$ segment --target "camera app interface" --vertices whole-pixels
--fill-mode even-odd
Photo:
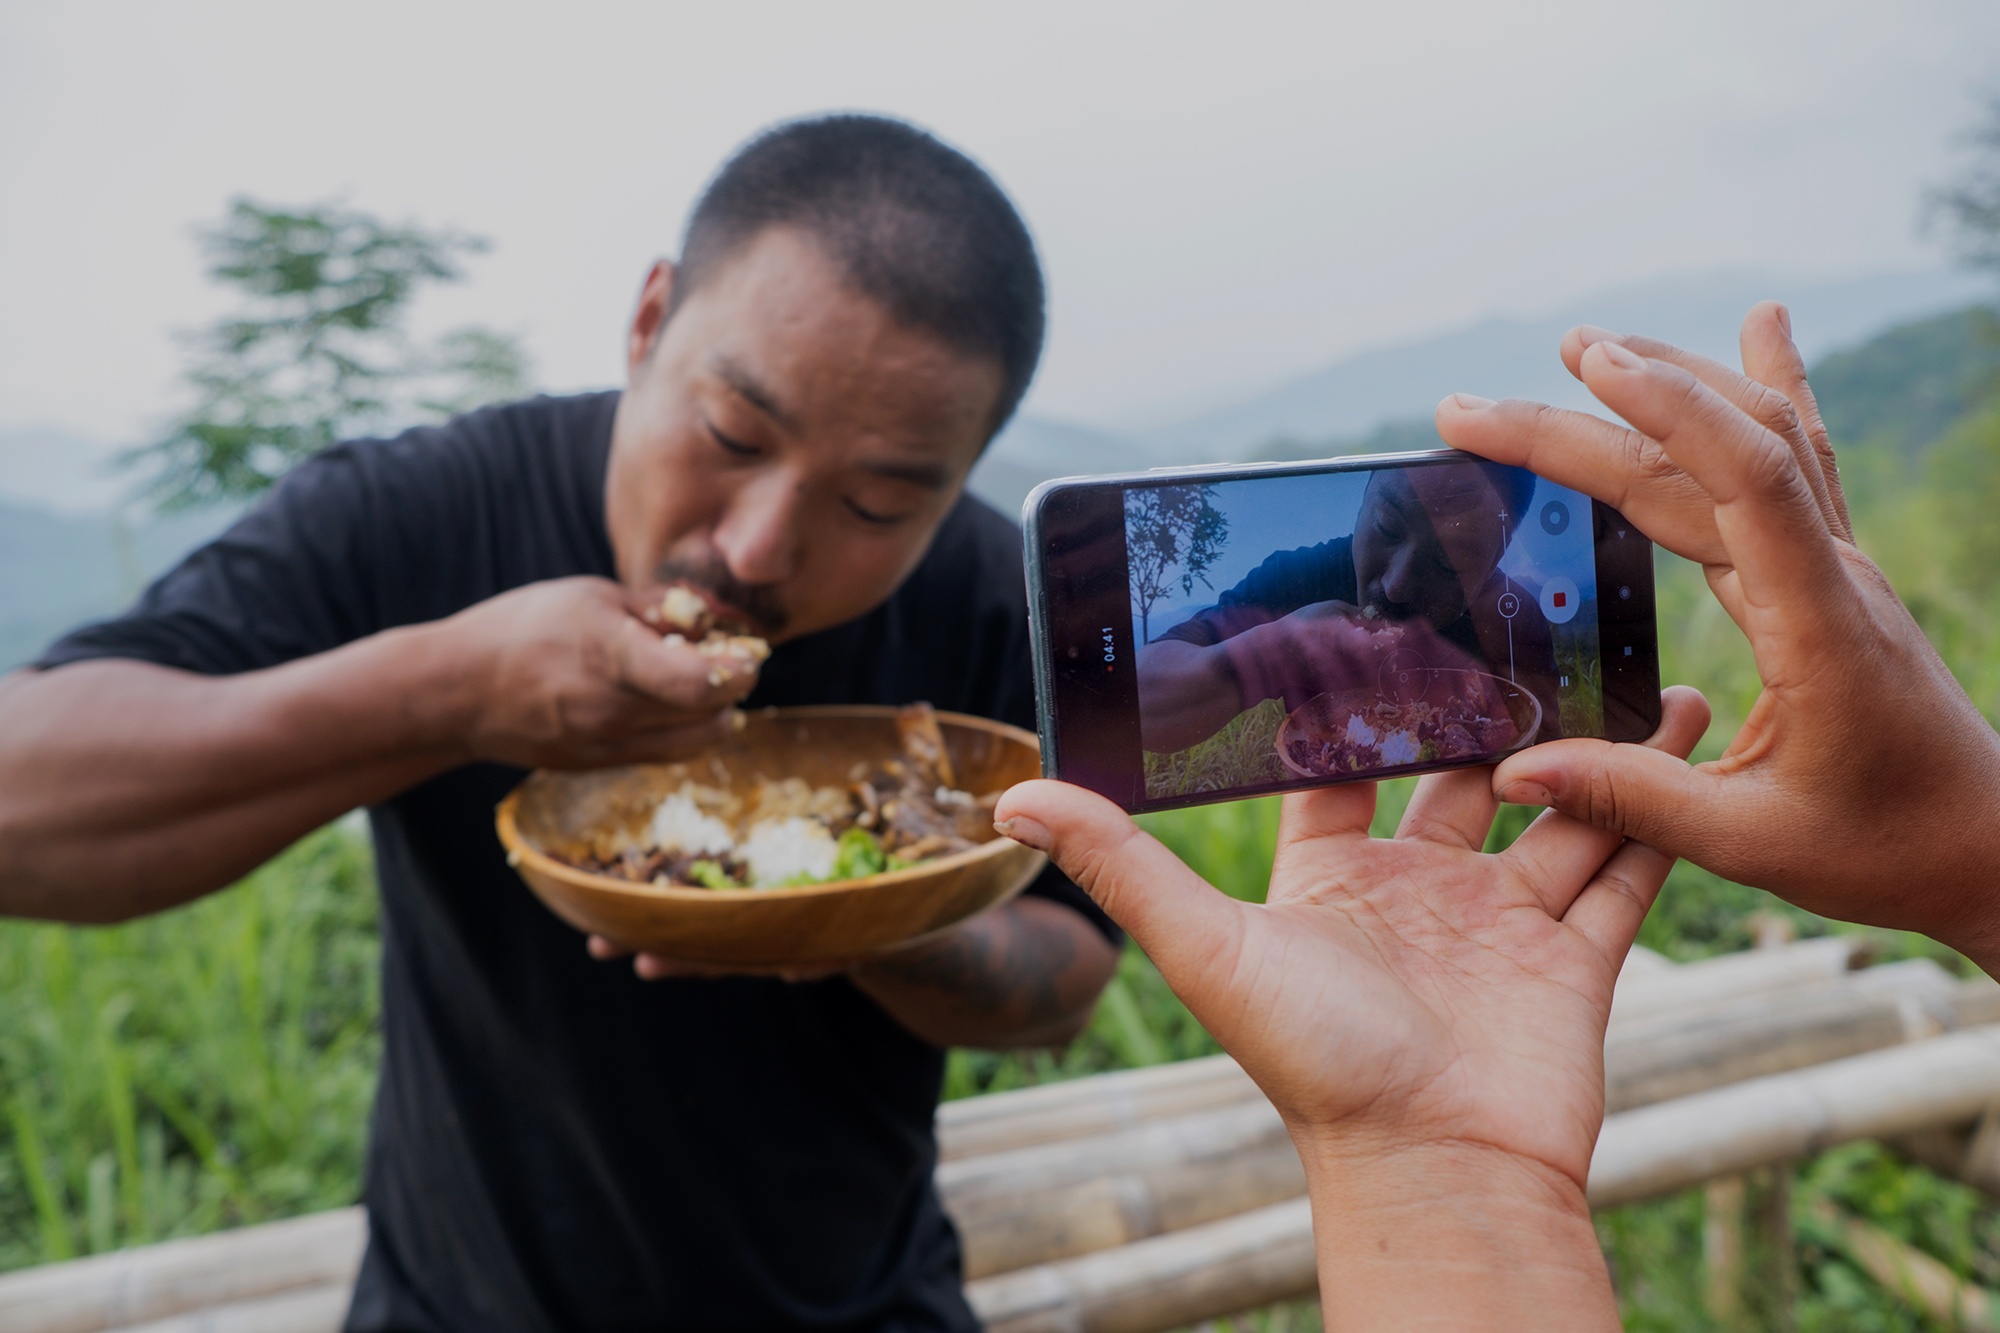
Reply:
[[[1603,733],[1592,508],[1588,498],[1513,467],[1454,460],[1381,469],[1130,488],[1125,492],[1125,527],[1146,794],[1151,799],[1260,788],[1298,779],[1388,773],[1416,764],[1490,761],[1539,739]]]

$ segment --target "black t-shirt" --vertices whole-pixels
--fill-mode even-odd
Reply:
[[[626,965],[591,962],[579,934],[546,910],[507,866],[493,830],[493,808],[523,772],[485,763],[450,770],[371,809],[382,901],[384,1054],[365,1175],[371,1239],[348,1322],[349,1330],[811,1329],[975,1329],[961,1293],[957,1240],[933,1190],[933,1116],[944,1059],[842,978],[801,985],[753,978],[640,982]],[[390,440],[342,444],[305,463],[238,524],[150,587],[130,614],[65,637],[37,665],[121,656],[214,675],[271,667],[394,626],[435,620],[515,586],[568,575],[614,576],[602,496],[616,393],[495,407]],[[917,570],[884,605],[853,622],[777,647],[749,704],[929,702],[1032,727],[1033,703],[1018,530],[969,497],[953,509]],[[1075,886],[1051,871],[1028,890],[1070,904],[1115,939],[1115,930]]]

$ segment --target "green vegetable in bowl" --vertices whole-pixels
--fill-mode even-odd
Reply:
[[[700,886],[712,889],[742,889],[743,885],[731,877],[722,865],[716,861],[703,859],[694,861],[686,871],[688,877]]]
[[[855,826],[844,831],[837,840],[836,856],[829,879],[836,881],[860,878],[880,873],[889,868],[890,857],[885,853],[877,836],[868,829]]]

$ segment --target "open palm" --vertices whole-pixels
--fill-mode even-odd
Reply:
[[[1375,789],[1362,785],[1293,794],[1285,802],[1267,903],[1245,904],[1215,891],[1110,803],[1091,793],[1051,781],[1022,784],[1005,795],[997,813],[1006,831],[1038,843],[1140,943],[1193,1013],[1263,1088],[1298,1137],[1335,1133],[1398,1143],[1456,1142],[1491,1147],[1546,1167],[1582,1186],[1603,1110],[1602,1038],[1617,970],[1671,862],[1656,851],[1551,812],[1501,854],[1481,853],[1496,808],[1486,770],[1472,769],[1424,779],[1394,840],[1369,838]],[[1675,690],[1655,744],[1683,756],[1706,726],[1707,707],[1693,691]]]

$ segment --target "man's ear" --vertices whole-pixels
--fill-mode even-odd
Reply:
[[[670,260],[660,259],[653,264],[646,277],[628,335],[628,377],[635,377],[656,346],[666,321],[676,275],[676,267]]]

